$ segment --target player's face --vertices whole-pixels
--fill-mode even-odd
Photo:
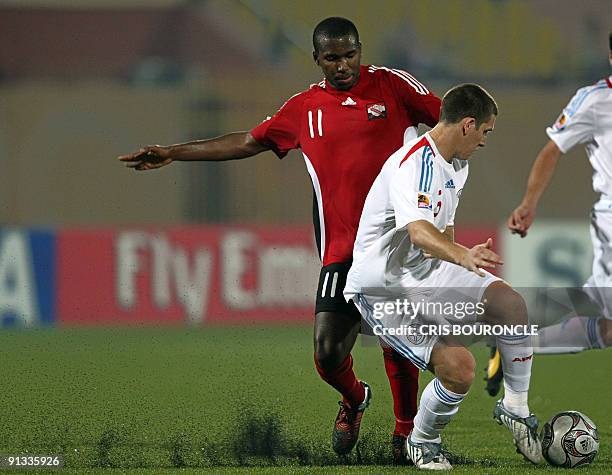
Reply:
[[[313,53],[315,62],[322,70],[326,79],[335,89],[342,90],[347,90],[353,87],[358,81],[360,72],[361,46],[351,34],[340,38],[322,38],[319,44],[319,50]]]
[[[492,115],[490,119],[477,127],[475,119],[471,118],[467,118],[462,121],[462,124],[464,137],[462,150],[458,154],[458,158],[466,160],[472,155],[474,151],[481,147],[485,147],[488,134],[493,131],[496,119],[496,115]]]

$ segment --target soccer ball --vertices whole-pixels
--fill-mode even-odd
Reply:
[[[595,424],[585,415],[576,411],[564,411],[553,416],[544,426],[542,430],[542,453],[544,457],[551,465],[569,468],[584,466],[590,464],[595,458],[599,449],[599,436]]]

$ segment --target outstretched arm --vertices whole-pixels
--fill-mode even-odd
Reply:
[[[490,237],[485,243],[477,245],[470,249],[463,246],[452,241],[446,234],[441,232],[429,222],[425,220],[418,220],[408,224],[407,229],[413,244],[420,248],[425,252],[433,256],[461,266],[481,276],[485,275],[479,267],[495,268],[498,265],[504,264],[501,257],[491,250],[492,244],[492,240]]]
[[[174,161],[221,161],[246,158],[270,149],[255,140],[249,132],[233,132],[219,137],[166,146],[153,145],[144,147],[137,152],[117,157],[129,167],[139,171],[155,169],[168,165]]]
[[[556,168],[561,151],[554,141],[550,140],[539,153],[533,165],[530,173],[526,192],[521,203],[512,213],[508,219],[507,224],[508,228],[513,232],[525,237],[529,228],[535,219],[536,209],[540,199],[550,182]]]

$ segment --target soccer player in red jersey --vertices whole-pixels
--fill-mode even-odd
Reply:
[[[401,70],[361,65],[361,45],[356,27],[348,19],[333,17],[322,21],[313,31],[314,59],[326,78],[287,100],[276,114],[248,132],[235,132],[216,138],[168,146],[149,146],[119,159],[135,170],[155,169],[177,161],[218,161],[245,158],[270,149],[281,159],[292,149],[301,149],[315,192],[314,224],[322,265],[316,298],[314,332],[315,364],[320,377],[343,395],[331,443],[338,454],[348,454],[356,444],[362,415],[371,397],[370,386],[356,378],[350,353],[360,329],[360,316],[355,307],[344,300],[343,292],[352,259],[352,251],[362,209],[367,193],[387,158],[408,140],[416,137],[416,128],[420,122],[432,126],[438,122],[441,101],[410,74]],[[416,407],[418,383],[418,369],[391,348],[383,348],[385,366],[393,394],[396,423],[393,440],[394,458],[400,463],[404,458],[401,453],[405,438],[412,428]]]

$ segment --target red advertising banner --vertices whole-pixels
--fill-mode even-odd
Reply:
[[[181,324],[269,322],[285,322],[310,321],[312,317],[316,287],[320,264],[310,227],[211,227],[198,227],[99,229],[67,229],[58,234],[58,324],[63,325],[86,324]]]
[[[308,322],[312,320],[320,262],[314,243],[312,229],[308,226],[279,227],[269,226],[204,226],[200,227],[154,227],[79,229],[67,229],[57,232],[57,321],[59,325],[109,325],[204,324],[285,323]],[[495,242],[496,228],[480,228],[458,229],[456,235],[457,241],[471,246],[492,237]]]

